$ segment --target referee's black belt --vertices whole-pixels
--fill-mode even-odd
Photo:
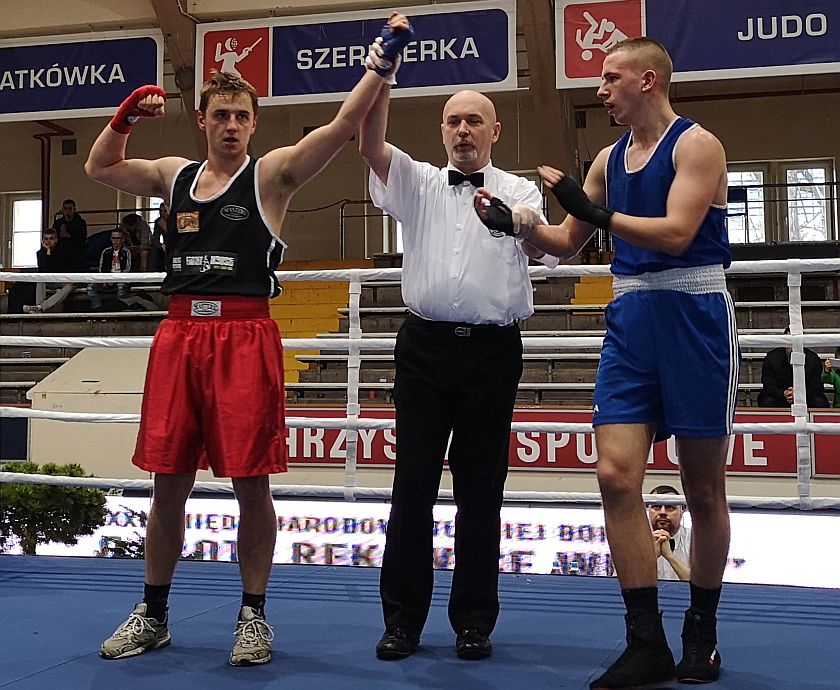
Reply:
[[[488,324],[476,324],[460,322],[427,320],[409,311],[407,317],[408,320],[420,325],[428,330],[436,333],[454,335],[460,337],[473,337],[496,334],[514,328],[518,326],[518,319],[506,325]]]

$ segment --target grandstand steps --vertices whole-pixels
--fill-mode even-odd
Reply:
[[[547,350],[542,354],[529,349],[524,356],[524,367],[517,403],[521,405],[557,404],[589,406],[598,362],[598,349],[582,348],[574,350]],[[603,335],[605,327],[603,311],[611,296],[611,284],[608,278],[590,283],[595,286],[585,294],[594,302],[577,304],[573,302],[574,282],[569,280],[536,282],[535,286],[535,315],[520,324],[524,336],[553,334],[591,336]],[[321,350],[322,355],[309,359],[310,369],[301,373],[301,387],[290,390],[289,397],[300,403],[342,403],[346,401],[346,352]],[[397,299],[397,283],[363,285],[361,318],[363,335],[367,337],[394,338],[404,320],[405,308]],[[392,352],[369,352],[362,355],[359,399],[390,402],[394,363]],[[739,327],[746,332],[780,333],[787,324],[788,312],[787,302],[758,302],[736,305]],[[818,304],[806,303],[803,308],[805,325],[808,330],[840,330],[840,304],[829,301]],[[765,353],[761,351],[746,352],[740,375],[740,384],[751,387],[740,390],[739,405],[749,405],[761,380],[761,363]],[[340,333],[346,336],[347,320],[340,323]],[[564,294],[569,296],[564,302],[559,296]]]
[[[318,333],[338,332],[342,318],[337,310],[348,306],[348,281],[282,281],[283,293],[270,301],[270,316],[277,324],[283,337],[290,338],[312,338]],[[356,268],[373,268],[373,261],[355,260],[351,261],[309,261],[287,262],[278,267],[282,271],[344,270]],[[297,359],[296,355],[318,354],[313,350],[284,350],[284,378],[287,383],[299,382],[301,374],[309,368],[308,364]]]
[[[165,312],[148,312],[118,311],[120,312],[24,314],[0,314],[0,332],[4,336],[69,337],[153,336],[161,319],[165,316]],[[80,350],[74,348],[21,346],[0,346],[0,404],[29,404],[25,394],[33,385],[52,373]]]
[[[363,283],[360,298],[360,307],[375,307],[396,306],[403,305],[401,289],[401,285],[399,281],[384,281],[380,282],[375,282]]]
[[[519,324],[525,336],[551,334],[597,336],[604,333],[603,308],[611,299],[610,277],[586,276],[579,282],[574,278],[541,278],[534,281],[535,315]],[[589,405],[598,362],[598,348],[561,349],[549,348],[544,353],[526,350],[518,405],[548,404]],[[349,321],[340,311],[348,306],[347,281],[284,281],[284,294],[270,302],[270,312],[285,338],[310,338],[347,333]],[[2,335],[71,336],[152,336],[165,312],[123,312],[84,314],[0,315]],[[318,349],[283,353],[290,399],[303,404],[346,403],[346,351]],[[780,333],[789,321],[784,277],[734,276],[727,283],[737,300],[736,311],[737,326],[744,332]],[[45,360],[70,357],[77,351],[65,348],[0,347],[0,402],[26,404],[25,391],[61,364]],[[363,282],[361,298],[363,336],[393,338],[403,322],[405,313],[398,281]],[[804,300],[823,300],[818,304],[807,301],[803,308],[805,330],[840,332],[840,293],[837,276],[816,276],[803,290]],[[368,352],[362,357],[360,400],[373,404],[390,403],[394,372],[393,353],[384,351]],[[763,352],[753,348],[742,363],[740,384],[759,385]],[[284,270],[302,270],[369,267],[356,262],[301,262],[280,266]],[[28,358],[45,358],[43,362],[2,361]],[[746,401],[743,390],[739,405]],[[320,360],[323,355],[338,358]]]
[[[584,304],[588,305],[595,304],[604,305],[610,303],[614,298],[614,294],[612,288],[612,276],[581,276],[580,281],[574,285],[574,295],[571,299],[571,304]]]
[[[728,289],[736,301],[767,301],[788,302],[788,290],[786,278],[783,274],[769,274],[754,273],[750,274],[731,274],[727,276]],[[840,272],[829,272],[825,273],[815,272],[802,274],[801,296],[803,300],[840,300]]]
[[[0,314],[0,332],[5,336],[69,337],[74,336],[154,336],[158,323],[166,316],[164,311],[120,311],[118,312],[26,314]]]
[[[395,307],[403,305],[401,289],[399,281],[374,281],[363,283],[360,301],[360,307]],[[570,303],[570,299],[574,294],[576,279],[563,277],[537,278],[533,280],[535,304],[545,304]]]
[[[333,317],[308,317],[304,316],[293,318],[282,316],[277,316],[272,310],[272,318],[277,324],[283,337],[286,338],[305,338],[312,337],[312,333],[325,333],[338,332],[342,330],[341,325],[344,318],[337,314]]]

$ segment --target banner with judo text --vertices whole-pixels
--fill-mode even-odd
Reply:
[[[367,11],[207,24],[197,26],[196,65],[204,82],[215,72],[226,72],[245,78],[255,87],[262,105],[342,101],[363,75],[368,46],[378,35],[387,19],[387,11]],[[516,16],[514,0],[496,0],[415,7],[401,9],[410,19],[417,36],[404,50],[394,96],[449,94],[464,88],[476,88],[484,91],[514,90],[517,85],[515,39]]]
[[[107,32],[7,40],[0,40],[0,121],[16,121],[112,115],[121,103],[134,89],[147,84],[163,84],[163,43],[161,34],[156,30],[139,31]]]
[[[598,86],[606,50],[625,38],[644,35],[660,41],[667,49],[674,63],[674,81],[687,81],[840,72],[840,1],[827,0],[708,0],[559,0],[555,5],[557,88]]]
[[[594,471],[597,455],[593,435],[586,433],[562,433],[519,432],[511,434],[509,465],[512,470]],[[795,476],[797,472],[795,436],[772,434],[740,434],[733,437],[729,447],[728,470],[730,474]],[[344,463],[346,451],[346,431],[318,427],[290,428],[287,441],[289,462],[298,465],[331,465]],[[360,429],[357,461],[359,465],[378,466],[394,464],[396,456],[396,434],[393,429],[381,430]],[[840,436],[816,435],[812,441],[815,457],[814,473],[827,476],[840,476]],[[543,422],[591,424],[592,414],[588,411],[542,410],[516,410],[513,417],[516,422]],[[648,470],[675,471],[679,465],[674,437],[656,444],[648,460]],[[789,423],[794,419],[786,413],[741,411],[736,414],[736,423]],[[341,417],[342,409],[306,408],[293,407],[288,410],[288,415],[310,417]],[[362,409],[362,417],[392,419],[394,413],[392,408]],[[827,413],[814,416],[814,421],[840,422],[840,416]]]

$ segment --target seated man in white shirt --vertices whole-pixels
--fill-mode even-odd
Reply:
[[[691,530],[681,524],[685,506],[649,503],[647,507],[657,558],[657,579],[689,581],[690,577],[689,559]],[[670,485],[660,485],[651,490],[650,494],[667,495],[679,495],[678,491]]]
[[[125,232],[118,227],[110,232],[111,246],[104,249],[100,256],[98,267],[99,272],[108,273],[126,273],[131,272],[132,262],[132,255],[130,249],[125,246]],[[136,306],[147,310],[153,310],[157,308],[154,302],[141,296],[130,294],[130,285],[125,282],[116,282],[117,299],[123,304],[128,307]],[[87,289],[92,311],[101,311],[104,307],[101,295],[102,290],[114,286],[109,283],[89,283]]]

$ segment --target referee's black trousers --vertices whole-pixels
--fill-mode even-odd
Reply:
[[[469,333],[453,324],[426,321],[410,314],[397,336],[395,351],[396,369],[394,391],[397,445],[392,504],[380,579],[380,588],[385,626],[399,626],[419,635],[424,627],[431,602],[433,583],[433,507],[436,501],[450,431],[452,439],[448,455],[457,512],[455,523],[455,565],[449,604],[449,620],[455,631],[471,628],[490,635],[499,613],[498,591],[500,532],[500,513],[507,470],[510,429],[518,382],[522,373],[522,345],[518,326],[470,328]]]

